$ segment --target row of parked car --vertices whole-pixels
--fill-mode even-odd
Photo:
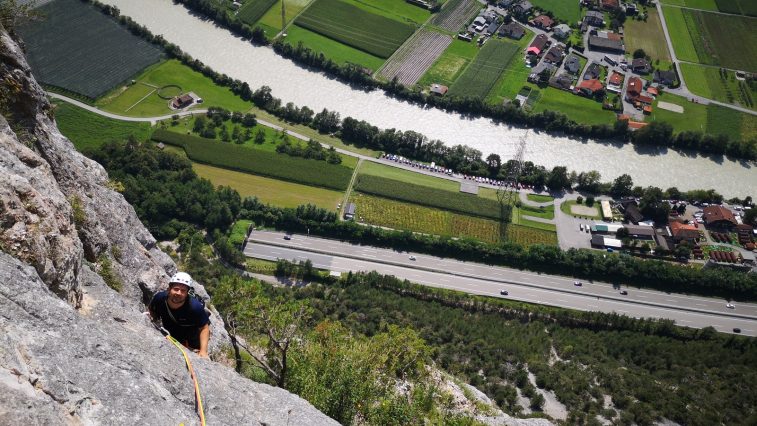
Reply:
[[[438,166],[433,163],[430,165],[408,159],[401,156],[396,155],[392,154],[383,154],[382,158],[402,164],[405,164],[417,168],[431,171],[439,173],[446,174],[451,176],[453,173],[452,169],[448,169],[440,166]]]

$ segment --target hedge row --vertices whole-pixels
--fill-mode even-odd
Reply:
[[[346,190],[352,175],[353,170],[345,166],[331,164],[321,161],[309,160],[276,153],[257,150],[183,134],[173,132],[158,128],[152,135],[153,140],[177,146],[184,148],[189,158],[195,161],[216,166],[293,182],[339,190]]]
[[[359,175],[354,188],[361,192],[416,204],[487,218],[498,220],[501,218],[501,207],[498,201],[481,197],[471,194],[450,191],[423,186],[371,175]]]

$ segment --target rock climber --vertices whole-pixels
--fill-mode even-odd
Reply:
[[[194,297],[189,297],[189,293],[192,288],[192,279],[190,275],[184,272],[179,272],[171,277],[168,289],[157,293],[152,299],[148,307],[149,313],[153,321],[161,321],[163,327],[169,332],[171,336],[186,347],[196,352],[200,357],[208,358],[208,345],[210,334],[210,320],[202,302]]]

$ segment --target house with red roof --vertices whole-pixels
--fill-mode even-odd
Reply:
[[[703,218],[705,225],[709,227],[728,228],[738,225],[734,215],[731,211],[724,207],[715,205],[706,207],[703,210]]]
[[[549,40],[547,35],[543,34],[539,34],[530,45],[527,50],[527,54],[539,56],[545,48]]]
[[[576,86],[575,91],[589,97],[593,97],[596,92],[604,90],[604,86],[599,80],[595,79],[590,79],[588,80],[583,80]]]
[[[542,29],[546,31],[550,31],[555,23],[553,19],[546,15],[539,15],[530,21],[531,25]]]
[[[693,242],[700,238],[699,229],[695,226],[690,224],[686,224],[676,221],[671,221],[669,224],[670,231],[675,242],[688,241]]]

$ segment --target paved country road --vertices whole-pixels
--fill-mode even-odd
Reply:
[[[668,293],[622,286],[629,295],[620,295],[621,287],[610,284],[582,280],[582,287],[574,286],[574,278],[518,270],[413,253],[416,260],[410,260],[410,253],[350,244],[339,241],[294,234],[291,240],[285,240],[283,233],[254,230],[245,249],[246,256],[270,260],[283,259],[311,260],[316,267],[338,271],[375,271],[426,285],[458,290],[470,293],[500,297],[500,291],[505,289],[509,292],[508,299],[588,311],[615,312],[635,317],[669,318],[679,325],[700,328],[711,325],[721,332],[730,332],[737,326],[745,335],[757,335],[757,304],[736,303],[736,309],[727,309],[725,300]]]

